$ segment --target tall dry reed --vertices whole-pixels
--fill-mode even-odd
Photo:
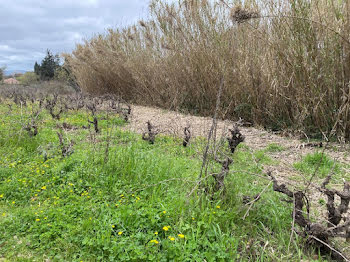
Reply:
[[[273,129],[290,129],[302,131],[310,135],[323,134],[328,135],[332,133],[343,139],[350,139],[350,0],[277,0],[233,2],[200,0],[184,0],[171,4],[158,0],[150,2],[150,19],[123,29],[109,29],[107,33],[98,35],[76,47],[72,54],[64,55],[82,89],[91,93],[113,92],[134,103],[184,110],[203,115],[210,115],[215,107],[217,90],[220,80],[224,77],[224,88],[222,96],[222,117],[233,118],[241,117],[248,121]]]

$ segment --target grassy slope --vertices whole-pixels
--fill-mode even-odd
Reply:
[[[11,114],[6,106],[0,104],[0,251],[6,261],[41,261],[46,258],[56,261],[148,261],[229,261],[236,260],[299,261],[305,256],[294,241],[290,244],[291,208],[279,201],[279,196],[269,188],[260,201],[256,203],[245,220],[241,219],[247,210],[241,203],[242,194],[253,195],[259,193],[267,184],[247,174],[248,172],[261,173],[261,164],[271,161],[260,152],[256,153],[261,160],[259,165],[253,163],[252,156],[245,146],[240,147],[235,156],[233,171],[226,181],[227,191],[225,196],[211,198],[201,195],[187,196],[195,184],[201,166],[200,153],[201,143],[200,139],[187,148],[183,148],[180,141],[167,137],[158,137],[155,145],[150,145],[135,134],[119,130],[123,122],[115,116],[101,121],[102,133],[96,137],[83,129],[67,132],[66,136],[75,140],[74,153],[63,160],[60,156],[56,128],[57,123],[46,113],[41,113],[39,134],[31,139],[21,127],[28,117],[31,106],[22,110],[14,105]],[[60,122],[67,122],[76,126],[86,125],[87,114],[83,111],[66,113]],[[108,161],[104,162],[107,132],[112,133]],[[50,159],[43,162],[44,151]]]

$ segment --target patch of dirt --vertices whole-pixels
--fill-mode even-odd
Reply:
[[[179,137],[183,137],[183,131],[186,126],[190,127],[193,136],[198,136],[207,137],[212,125],[212,118],[195,116],[182,114],[174,111],[167,111],[163,109],[140,106],[133,105],[132,108],[132,116],[128,125],[127,129],[140,134],[146,131],[146,122],[149,121],[159,129],[160,133]],[[301,140],[284,137],[269,132],[265,130],[254,127],[241,127],[241,132],[246,138],[244,143],[253,150],[260,150],[264,149],[270,144],[277,144],[285,148],[281,152],[271,153],[270,156],[281,162],[282,166],[289,166],[293,163],[300,160],[304,155],[318,151],[323,150],[322,148],[311,147],[304,144]],[[338,161],[344,163],[349,163],[350,159],[350,151],[348,145],[340,145],[335,143],[328,145],[325,151],[329,156]],[[218,120],[217,137],[221,137],[226,135],[229,128],[231,128],[234,122],[230,121],[226,121]]]

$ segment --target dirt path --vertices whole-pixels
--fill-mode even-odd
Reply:
[[[190,126],[193,135],[207,137],[212,124],[212,119],[210,118],[181,114],[173,111],[167,111],[162,109],[139,106],[132,106],[132,116],[131,121],[127,128],[135,132],[140,133],[144,132],[146,128],[146,123],[149,119],[153,125],[157,126],[161,133],[176,136],[183,137],[183,130],[185,126]],[[299,140],[280,136],[266,131],[265,130],[252,127],[242,127],[241,130],[246,138],[245,143],[253,150],[261,150],[272,144],[277,144],[281,146],[285,149],[277,154],[271,154],[271,156],[279,160],[282,166],[287,167],[289,171],[291,166],[294,162],[301,160],[302,156],[313,152],[320,151],[320,148],[311,147]],[[350,159],[350,151],[348,146],[336,144],[329,144],[325,151],[329,156],[338,161],[344,163],[349,163]],[[220,137],[227,134],[228,130],[234,123],[230,121],[218,121],[218,128],[217,135]]]

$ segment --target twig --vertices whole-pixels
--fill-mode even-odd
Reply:
[[[350,260],[346,257],[339,251],[332,247],[327,243],[316,237],[312,235],[310,237],[314,239],[330,249],[331,250],[338,254],[340,256],[345,260],[343,261],[350,262]]]
[[[243,215],[243,220],[245,220],[248,215],[251,208],[253,207],[254,203],[258,201],[263,193],[269,188],[272,183],[272,181],[270,181],[270,183],[256,196],[253,200],[246,204],[250,206],[249,207],[244,216]]]

